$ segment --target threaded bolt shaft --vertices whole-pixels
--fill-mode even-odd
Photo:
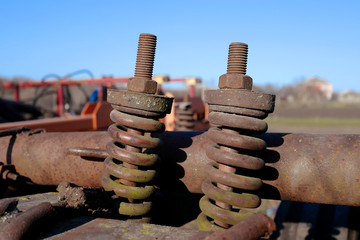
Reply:
[[[156,36],[151,34],[143,33],[139,36],[136,65],[135,72],[135,78],[144,78],[148,80],[151,80],[152,76],[154,60],[156,47]]]
[[[227,70],[227,74],[239,74],[246,75],[247,60],[248,52],[248,45],[244,43],[238,42],[234,42],[229,45],[228,61]]]

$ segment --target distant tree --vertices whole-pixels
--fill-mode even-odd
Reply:
[[[0,82],[4,82],[11,81],[11,78],[9,78],[4,76],[0,76]]]

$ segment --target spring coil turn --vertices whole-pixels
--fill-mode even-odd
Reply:
[[[176,126],[176,130],[179,131],[191,131],[194,129],[195,123],[194,114],[194,110],[191,109],[191,104],[184,104],[183,106],[181,102],[179,106],[176,110],[176,119],[177,117]]]
[[[209,174],[209,178],[202,183],[202,190],[205,195],[200,201],[200,207],[202,211],[197,220],[200,230],[225,230],[229,225],[233,225],[252,215],[250,211],[245,210],[240,208],[256,208],[260,205],[261,199],[255,194],[251,192],[257,190],[262,186],[262,180],[259,178],[240,175],[235,173],[243,169],[254,170],[259,170],[263,168],[265,164],[261,158],[255,156],[254,152],[265,150],[267,144],[262,140],[251,135],[267,132],[267,123],[262,120],[268,114],[261,111],[238,108],[237,114],[216,111],[212,111],[209,115],[209,120],[211,127],[209,130],[209,136],[216,143],[208,147],[206,151],[207,157],[213,161],[208,165],[206,170]],[[235,212],[234,207],[241,209]]]
[[[106,191],[113,191],[118,197],[125,198],[120,200],[119,213],[128,216],[144,216],[151,210],[151,202],[146,200],[151,196],[154,191],[154,187],[149,184],[155,177],[157,172],[150,168],[160,160],[158,154],[150,154],[143,152],[147,149],[157,148],[160,144],[160,139],[151,137],[149,132],[162,132],[165,128],[164,124],[157,120],[160,116],[149,116],[150,112],[123,107],[119,107],[111,112],[110,117],[115,123],[109,127],[108,131],[113,140],[107,144],[107,150],[109,155],[104,162],[106,171],[102,178],[102,182],[103,186]]]

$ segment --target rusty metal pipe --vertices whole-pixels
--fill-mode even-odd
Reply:
[[[81,157],[72,153],[72,149],[77,148],[82,149],[86,148],[97,149],[105,149],[105,145],[110,138],[106,132],[83,132],[61,133],[45,133],[33,134],[26,132],[16,135],[15,141],[13,137],[0,137],[0,161],[5,164],[14,164],[17,172],[21,175],[30,178],[34,183],[42,185],[57,185],[63,180],[68,180],[82,186],[101,186],[101,175],[104,170],[102,161],[94,162],[94,155],[91,157]]]
[[[204,231],[190,238],[192,240],[200,239],[209,240],[225,239],[228,240],[256,240],[264,237],[265,239],[270,237],[270,236],[276,229],[275,223],[268,217],[262,214],[255,214],[240,222],[223,232],[215,232],[217,233],[212,232]]]
[[[28,239],[30,238],[29,234],[34,233],[38,230],[45,227],[45,223],[54,218],[58,212],[56,207],[48,202],[44,202],[40,204],[31,208],[27,211],[24,212],[18,216],[10,220],[3,228],[0,233],[1,235],[1,239],[6,240],[15,240]]]
[[[265,169],[259,174],[264,183],[260,193],[261,197],[275,199],[320,203],[360,206],[360,135],[328,135],[268,133],[260,136],[268,144],[268,149],[262,155],[266,163]],[[104,149],[110,138],[106,132],[76,132],[74,133],[43,133],[31,135],[24,133],[18,134],[15,140],[10,136],[0,138],[0,161],[4,164],[14,164],[18,173],[31,179],[34,183],[44,185],[56,185],[65,180],[84,186],[101,187],[101,176],[104,171],[102,162],[93,157],[77,156],[69,153],[69,148],[85,148]],[[162,135],[164,144],[159,153],[162,160],[159,172],[158,186],[162,189],[174,191],[189,191],[195,193],[201,193],[201,184],[207,173],[204,169],[209,162],[205,154],[205,148],[212,143],[207,133],[199,132],[167,132]],[[104,157],[100,153],[99,158]],[[244,174],[254,174],[245,172]]]

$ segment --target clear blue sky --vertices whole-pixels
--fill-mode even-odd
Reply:
[[[218,77],[226,71],[228,45],[232,42],[246,42],[249,46],[248,75],[252,76],[255,84],[262,85],[269,83],[280,86],[292,83],[308,76],[317,76],[326,79],[334,84],[334,89],[340,91],[348,89],[360,90],[360,1],[195,1],[115,1],[72,0],[50,1],[1,0],[0,5],[0,75],[9,77],[22,76],[38,79],[49,73],[56,73],[62,75],[81,69],[89,69],[96,76],[108,75],[127,76],[134,74],[138,37],[140,33],[151,33],[157,35],[158,39],[154,69],[154,74],[168,74],[172,77],[193,76],[201,77],[209,85],[217,85]]]

